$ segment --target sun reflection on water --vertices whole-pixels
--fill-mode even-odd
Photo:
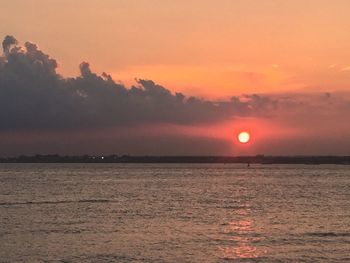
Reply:
[[[248,218],[239,220],[228,223],[223,232],[227,237],[226,241],[231,244],[219,247],[221,258],[230,260],[237,259],[251,259],[260,257],[264,255],[267,251],[254,245],[254,242],[261,240],[259,237],[253,237],[254,231],[253,221]]]

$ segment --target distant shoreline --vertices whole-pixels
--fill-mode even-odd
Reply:
[[[45,155],[36,155],[32,156],[5,157],[0,158],[0,163],[228,163],[261,164],[331,164],[350,165],[350,156],[266,156],[262,155],[250,156],[135,156],[123,155],[93,156],[89,155],[75,156]]]

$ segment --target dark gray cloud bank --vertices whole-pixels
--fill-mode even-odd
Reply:
[[[278,105],[278,100],[272,98],[256,95],[245,95],[241,97],[233,97],[229,100],[213,102],[194,97],[187,97],[180,93],[173,93],[150,80],[138,79],[136,85],[128,88],[121,84],[114,81],[111,76],[105,73],[98,75],[91,71],[89,64],[85,62],[80,64],[80,76],[73,78],[63,78],[56,71],[58,65],[56,61],[38,48],[34,43],[26,42],[22,48],[14,37],[6,36],[2,43],[3,54],[0,58],[0,130],[5,131],[14,130],[47,129],[71,129],[122,126],[133,124],[155,123],[191,124],[227,120],[236,116],[265,115],[276,109]]]

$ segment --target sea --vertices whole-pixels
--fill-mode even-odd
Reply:
[[[0,164],[0,262],[180,262],[350,262],[350,166],[332,165],[264,165],[254,164],[248,167],[244,164]]]

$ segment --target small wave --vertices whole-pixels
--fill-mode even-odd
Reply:
[[[112,203],[117,201],[102,199],[88,199],[86,200],[70,200],[52,201],[37,201],[19,202],[4,202],[0,203],[0,206],[7,206],[26,205],[34,205],[53,204],[60,204],[79,203]]]
[[[123,255],[103,254],[96,254],[94,255],[85,255],[77,256],[69,258],[62,259],[59,261],[64,262],[78,261],[85,262],[118,262],[122,263],[127,262],[134,262],[138,259],[127,255]],[[143,259],[146,260],[143,262],[154,262],[151,260],[147,260]]]
[[[350,232],[344,232],[340,233],[332,232],[309,232],[311,233],[306,233],[307,236],[318,237],[350,237]]]
[[[250,209],[250,207],[249,206],[239,205],[228,205],[224,206],[218,206],[218,208],[229,209],[235,210],[246,209]]]

